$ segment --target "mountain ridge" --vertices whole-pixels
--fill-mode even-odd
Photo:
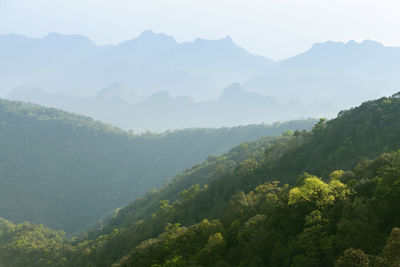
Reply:
[[[276,135],[288,129],[310,128],[316,120],[299,121],[270,125],[251,125],[243,127],[212,129],[190,129],[165,132],[157,134],[151,133],[134,134],[84,116],[66,112],[55,108],[47,108],[37,105],[0,99],[0,183],[0,210],[1,216],[19,223],[26,220],[58,229],[63,229],[69,236],[99,223],[101,218],[150,190],[162,186],[163,182],[189,167],[203,160],[209,155],[222,153],[239,143],[266,135]],[[230,136],[224,136],[228,131]]]
[[[367,100],[393,94],[400,85],[400,79],[396,72],[400,67],[400,48],[384,46],[376,42],[368,40],[361,42],[326,42],[314,45],[306,51],[293,57],[277,62],[249,53],[228,37],[216,40],[205,40],[199,38],[189,42],[177,42],[172,36],[147,30],[140,35],[120,44],[108,47],[98,47],[94,50],[86,51],[84,47],[53,57],[51,53],[63,50],[54,46],[51,52],[43,52],[47,60],[40,60],[40,53],[22,49],[21,53],[27,53],[28,57],[11,57],[6,48],[2,53],[11,60],[0,61],[0,86],[10,92],[20,86],[39,88],[51,94],[67,95],[67,100],[59,100],[60,95],[56,97],[43,96],[43,101],[37,96],[22,96],[17,100],[28,100],[41,104],[63,108],[73,112],[83,113],[125,128],[155,129],[155,125],[147,125],[145,119],[136,126],[134,122],[126,122],[136,114],[123,114],[122,109],[126,108],[125,102],[138,102],[160,91],[166,91],[174,98],[184,96],[192,98],[197,102],[211,102],[219,97],[230,84],[239,82],[245,89],[246,93],[257,93],[261,99],[276,99],[276,110],[288,110],[286,103],[291,103],[300,110],[305,110],[303,117],[331,117],[338,112]],[[127,91],[118,107],[118,101],[111,103],[112,109],[104,108],[104,102],[90,97],[112,84],[119,84]],[[219,124],[206,122],[197,125],[183,118],[184,123],[179,123],[179,117],[182,113],[168,117],[169,126],[164,119],[162,130],[179,127],[208,126],[230,126],[236,121],[221,118]],[[272,118],[266,122],[285,119],[293,119],[294,116],[272,117],[280,112],[266,111]],[[190,113],[196,113],[199,108],[196,103],[186,106]],[[262,122],[247,118],[246,122],[241,120],[235,124]],[[246,104],[243,109],[253,109],[252,105]],[[18,49],[10,52],[18,53]],[[140,96],[135,99],[130,96]],[[55,34],[56,39],[61,36]]]
[[[398,117],[400,113],[399,93],[392,96],[365,102],[354,108],[340,112],[336,118],[328,121],[322,119],[309,131],[286,131],[280,136],[260,139],[256,141],[243,143],[223,155],[209,157],[203,163],[196,165],[177,176],[160,190],[151,192],[122,209],[116,210],[103,227],[72,240],[66,240],[58,233],[46,228],[28,223],[15,225],[0,218],[0,251],[11,266],[23,266],[29,262],[33,266],[165,266],[358,266],[387,266],[397,266],[400,216],[398,209],[400,201],[400,146]]]

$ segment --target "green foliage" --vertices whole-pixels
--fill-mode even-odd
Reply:
[[[385,246],[382,254],[377,260],[377,266],[389,266],[393,267],[396,266],[400,266],[400,228],[395,227],[397,228],[394,228],[389,236]]]
[[[0,265],[11,266],[63,266],[66,262],[68,260],[59,253],[63,243],[63,233],[51,230],[40,225],[33,225],[29,223],[24,223],[16,225],[12,224],[12,223],[0,218],[1,225],[0,236]]]
[[[359,107],[339,114],[338,118],[330,121],[321,120],[311,132],[295,132],[291,135],[245,143],[218,157],[209,157],[207,161],[188,170],[158,191],[148,193],[145,197],[120,210],[103,228],[71,241],[64,240],[62,245],[55,247],[51,256],[58,260],[66,257],[65,266],[329,266],[399,266],[399,261],[400,189],[400,144],[399,131],[400,99],[393,97],[365,103]],[[7,225],[5,229],[14,229]]]
[[[365,267],[369,266],[369,259],[367,255],[361,250],[357,249],[358,250],[354,249],[351,248],[346,250],[342,256],[336,261],[335,266],[336,267]]]
[[[187,262],[186,262],[182,259],[183,258],[179,256],[174,258],[170,260],[168,260],[164,263],[166,264],[161,265],[164,267],[185,267],[187,266]]]
[[[317,206],[317,208],[324,209],[330,205],[334,204],[335,200],[339,199],[343,200],[350,194],[350,190],[344,184],[339,181],[334,179],[327,183],[323,182],[320,178],[313,176],[305,179],[304,184],[300,187],[296,187],[292,189],[289,194],[289,205],[303,202],[307,202],[313,204]],[[332,177],[336,175],[337,171],[332,175]]]
[[[398,119],[400,116],[400,98],[394,96],[366,102],[359,106],[351,109],[339,112],[337,118],[327,121],[323,118],[314,127],[310,133],[295,133],[300,146],[291,145],[290,152],[285,154],[281,159],[272,163],[270,167],[271,171],[270,174],[279,178],[283,182],[293,183],[295,178],[301,173],[306,172],[325,177],[332,171],[340,169],[347,170],[351,169],[365,158],[374,158],[384,152],[394,151],[400,149],[400,139],[398,138],[400,131],[400,123]]]
[[[160,134],[147,134],[134,135],[83,116],[76,115],[51,108],[0,99],[0,215],[15,222],[29,221],[65,231],[70,236],[97,224],[99,219],[111,214],[116,209],[124,206],[154,188],[161,187],[165,180],[204,160],[210,155],[218,155],[243,142],[259,138],[265,135],[278,135],[283,131],[290,129],[303,129],[311,127],[313,120],[297,121],[271,125],[254,125],[232,128],[210,129],[192,129],[171,131]]]

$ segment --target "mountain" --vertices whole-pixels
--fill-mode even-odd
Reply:
[[[350,41],[346,43],[329,41],[324,43],[316,43],[307,51],[291,58],[284,60],[279,66],[282,70],[287,71],[294,75],[300,76],[318,74],[318,75],[341,74],[356,77],[360,79],[371,78],[371,75],[384,79],[390,77],[393,79],[394,69],[399,66],[398,60],[400,57],[400,49],[393,47],[386,47],[380,43],[370,40],[366,40],[359,43],[354,41]]]
[[[103,227],[71,241],[63,240],[61,234],[48,229],[27,223],[16,225],[4,220],[0,220],[0,250],[4,264],[11,266],[119,266],[358,266],[398,266],[398,251],[400,214],[397,209],[400,202],[399,182],[400,178],[400,126],[397,122],[400,114],[400,94],[395,95],[366,102],[359,106],[339,113],[338,118],[328,121],[322,119],[309,131],[288,131],[279,137],[271,137],[241,144],[224,155],[213,157],[177,176],[160,190],[151,192],[124,208],[116,211]]]
[[[70,69],[64,81],[70,81],[79,80],[81,84],[69,86],[75,90],[83,86],[95,88],[99,86],[99,80],[104,84],[116,82],[136,89],[139,94],[147,95],[160,91],[167,91],[173,95],[178,96],[186,95],[202,99],[208,99],[216,95],[225,84],[235,81],[243,81],[268,69],[273,62],[268,59],[258,56],[254,56],[236,45],[230,37],[218,40],[207,40],[197,39],[192,42],[177,43],[173,37],[147,30],[143,32],[140,36],[117,45],[81,62]],[[94,82],[94,77],[98,78]]]
[[[160,202],[163,198],[168,196],[172,198],[181,196],[181,191],[196,183],[210,182],[214,179],[215,171],[219,172],[221,175],[233,170],[244,160],[254,157],[259,159],[263,157],[264,148],[270,147],[270,142],[274,143],[280,138],[266,137],[261,140],[242,145],[232,150],[227,154],[222,156],[212,156],[208,157],[206,162],[189,169],[183,174],[176,176],[172,184],[165,185],[160,191],[152,191],[143,199],[139,199],[126,208],[120,210],[116,210],[107,226],[100,231],[104,234],[104,240],[99,233],[90,233],[87,241],[89,246],[92,238],[102,243],[102,239],[106,242],[109,240],[108,231],[118,233],[114,230],[114,226],[123,227],[130,227],[131,224],[141,218],[145,218],[155,210],[159,208]],[[90,255],[80,257],[80,249],[76,250],[68,245],[63,246],[63,233],[54,231],[47,228],[29,223],[23,223],[16,225],[0,218],[0,259],[0,263],[8,264],[10,266],[19,266],[23,264],[28,264],[31,266],[39,266],[44,265],[57,266],[64,264],[78,266],[84,266],[91,263],[87,262]],[[115,243],[106,245],[120,248],[124,250],[136,242],[136,238],[127,234],[126,240],[120,243],[119,245]],[[93,253],[99,253],[99,262],[103,256],[103,249],[100,244],[97,249],[93,249]],[[22,239],[26,241],[17,248],[17,242]],[[99,265],[110,266],[108,259]],[[81,238],[73,240],[73,243],[78,244]],[[22,250],[26,257],[20,257]],[[88,245],[79,246],[83,249]],[[188,196],[193,193],[191,189]],[[118,251],[116,255],[124,252]],[[229,136],[227,131],[224,136]],[[150,233],[142,233],[147,236]],[[96,266],[100,263],[92,263]],[[199,189],[194,188],[195,191]]]
[[[95,119],[110,123],[114,123],[115,122],[114,118],[116,113],[127,108],[128,106],[137,102],[140,98],[136,95],[122,87],[119,83],[114,83],[103,88],[95,94],[89,97],[76,97],[70,96],[60,93],[50,93],[40,88],[29,86],[19,86],[7,94],[6,98],[10,100],[15,100],[33,103],[48,107],[57,108],[67,111],[93,117]]]
[[[80,35],[63,35],[56,33],[50,33],[41,39],[29,38],[23,36],[11,34],[5,35],[0,35],[0,42],[2,62],[2,66],[10,64],[18,65],[21,67],[29,67],[23,65],[37,64],[38,67],[43,66],[47,66],[49,67],[67,65],[77,61],[96,52],[101,50],[101,47],[97,46],[87,37]]]
[[[88,96],[111,84],[118,83],[126,88],[130,88],[140,95],[146,96],[161,91],[166,91],[175,96],[187,96],[200,100],[209,100],[217,97],[228,84],[239,82],[248,90],[276,97],[281,101],[285,99],[296,99],[304,104],[339,99],[341,95],[346,95],[349,100],[342,106],[347,108],[361,101],[391,93],[398,87],[400,81],[395,71],[399,66],[400,48],[383,46],[382,44],[369,40],[361,42],[350,41],[346,43],[329,41],[315,44],[308,50],[296,56],[277,62],[251,54],[237,45],[229,36],[219,40],[206,40],[198,38],[192,42],[179,43],[173,37],[147,30],[137,37],[117,45],[101,47],[94,44],[86,37],[77,35],[64,35],[52,33],[41,39],[34,39],[16,35],[0,35],[2,82],[7,92],[20,85],[42,88],[48,92],[56,92],[76,96]],[[373,88],[380,88],[379,92]]]
[[[275,121],[282,121],[312,117],[334,116],[336,109],[334,105],[327,103],[316,103],[312,106],[304,105],[294,101],[280,101],[274,97],[246,91],[240,84],[236,83],[227,87],[217,99],[209,101],[199,102],[187,97],[173,97],[167,91],[156,93],[114,114],[112,118],[107,119],[108,122],[112,122],[122,128],[127,129],[150,129],[159,131],[171,128],[184,128],[196,126],[201,127],[213,127],[243,125],[244,124],[271,123]]]
[[[283,131],[310,128],[315,120],[299,121],[270,125],[252,125],[244,127],[213,129],[192,129],[155,134],[150,133],[135,135],[96,121],[90,118],[65,112],[60,110],[19,102],[0,100],[0,144],[2,148],[0,154],[0,216],[16,222],[29,221],[65,231],[70,235],[93,226],[100,219],[144,194],[153,188],[160,187],[165,181],[189,167],[204,160],[207,156],[219,154],[244,141],[258,138],[265,135],[277,135]]]
[[[244,49],[236,45],[231,38],[228,36],[219,40],[206,40],[198,38],[193,42],[184,42],[174,47],[167,53],[162,54],[152,59],[151,63],[160,66],[158,67],[178,71],[186,71],[191,74],[195,75],[211,77],[218,80],[223,84],[230,83],[233,81],[243,81],[255,75],[265,72],[273,63],[273,61],[263,57],[250,54]]]
[[[269,68],[274,61],[262,57],[253,55],[236,45],[230,37],[219,40],[205,40],[197,39],[192,42],[177,43],[173,37],[146,29],[140,36],[113,46],[100,47],[95,45],[86,37],[75,35],[63,35],[55,33],[50,34],[42,39],[30,39],[22,36],[6,35],[0,36],[0,47],[4,52],[1,69],[8,69],[4,77],[5,81],[11,79],[7,86],[8,92],[13,87],[24,85],[39,87],[49,92],[56,92],[74,96],[88,96],[95,93],[101,88],[114,83],[118,83],[128,88],[133,88],[138,94],[147,95],[164,90],[168,91],[174,95],[187,95],[201,99],[209,99],[218,94],[224,85],[237,81],[242,81],[259,74]],[[36,70],[24,78],[29,69]]]
[[[341,109],[353,106],[360,102],[394,93],[400,84],[400,80],[394,71],[399,68],[400,48],[384,46],[380,43],[369,40],[361,42],[350,41],[346,43],[329,41],[315,44],[308,50],[303,53],[279,62],[262,75],[248,80],[244,85],[248,90],[275,96],[279,99],[286,99],[295,98],[304,103],[311,103],[317,101],[324,101],[339,102]]]
[[[280,101],[271,96],[266,96],[248,91],[239,84],[235,83],[227,87],[217,99],[209,101],[200,102],[188,97],[174,97],[165,91],[158,92],[144,98],[136,95],[118,84],[111,84],[92,96],[84,98],[72,97],[57,93],[48,93],[41,89],[33,87],[18,87],[7,95],[7,99],[31,102],[50,107],[60,108],[67,111],[83,114],[114,125],[126,130],[153,131],[164,131],[170,129],[175,129],[197,127],[230,127],[238,125],[269,123],[313,117],[335,116],[336,106],[328,103],[316,103],[312,106],[306,105],[293,101]]]
[[[177,46],[178,42],[172,37],[162,33],[155,33],[151,30],[145,30],[137,37],[130,40],[125,41],[118,45],[110,48],[103,53],[94,59],[99,61],[97,62],[111,61],[115,63],[123,61],[129,62],[131,64],[139,64],[143,63],[147,60],[155,55],[162,53],[165,53]]]
[[[63,35],[56,33],[51,33],[42,38],[28,38],[23,36],[11,34],[5,35],[0,35],[0,78],[2,81],[2,90],[19,86],[25,84],[36,83],[44,80],[48,80],[50,76],[64,71],[66,67],[76,63],[83,59],[100,51],[105,48],[96,45],[87,37],[79,35]]]
[[[229,153],[218,158],[210,158],[202,165],[194,168],[181,176],[177,176],[171,184],[157,193],[149,193],[144,200],[139,199],[125,209],[119,211],[120,217],[113,218],[109,230],[118,227],[126,227],[125,223],[119,224],[114,222],[124,222],[124,217],[142,219],[144,207],[150,207],[163,199],[172,203],[179,198],[179,194],[184,188],[188,189],[195,184],[208,185],[204,192],[189,204],[197,207],[197,211],[189,210],[184,212],[196,212],[188,214],[177,214],[178,218],[184,218],[190,220],[196,216],[201,216],[197,219],[217,217],[234,194],[242,190],[246,193],[264,182],[277,180],[284,184],[295,185],[298,177],[304,173],[309,173],[324,177],[328,177],[330,173],[338,169],[343,169],[347,170],[355,168],[357,164],[367,158],[374,158],[385,152],[396,151],[400,149],[399,126],[396,119],[400,112],[400,99],[397,95],[387,98],[383,98],[373,101],[365,102],[361,106],[340,112],[337,118],[329,121],[321,119],[310,132],[295,132],[290,139],[287,135],[280,138],[270,139],[240,145]],[[251,168],[248,174],[240,175],[241,165]],[[265,151],[261,157],[256,151]],[[216,164],[213,169],[209,167],[212,163]],[[184,219],[177,219],[182,223]],[[232,158],[237,158],[232,163]],[[179,185],[186,182],[185,186]],[[195,181],[191,177],[197,177]]]
[[[222,261],[227,266],[270,266],[288,266],[295,264],[302,266],[331,266],[347,248],[361,249],[379,261],[386,256],[382,252],[391,229],[397,225],[398,189],[388,186],[399,182],[399,153],[379,154],[400,149],[398,117],[400,110],[400,99],[395,96],[364,103],[359,107],[340,113],[336,119],[327,122],[322,120],[309,132],[295,132],[290,139],[290,133],[281,138],[241,145],[226,155],[216,158],[209,158],[207,162],[175,178],[174,182],[155,193],[151,193],[118,212],[99,234],[109,233],[108,240],[96,250],[94,264],[119,263],[115,266],[148,266],[176,261],[182,264],[199,264],[203,266],[213,266]],[[318,195],[312,196],[312,190],[324,190],[318,203]],[[309,195],[313,198],[297,196],[297,192]],[[325,182],[306,172],[324,177]],[[95,235],[88,238],[96,245]],[[366,157],[377,159],[366,161]],[[332,199],[326,202],[322,197]],[[372,219],[366,221],[364,215]],[[354,195],[350,198],[350,189]]]
[[[275,62],[267,58],[251,54],[239,46],[228,36],[218,40],[207,40],[198,38],[190,42],[177,42],[172,36],[147,30],[138,36],[119,44],[101,47],[94,44],[86,37],[77,35],[64,35],[53,33],[41,39],[33,39],[15,35],[0,35],[1,60],[0,67],[0,82],[5,96],[10,99],[31,101],[35,103],[88,115],[126,129],[159,130],[183,127],[216,127],[294,119],[293,113],[303,117],[334,117],[340,110],[349,108],[366,100],[392,94],[396,91],[400,84],[396,71],[399,67],[400,48],[386,46],[371,40],[360,42],[350,41],[346,43],[329,41],[315,44],[305,52],[287,59]],[[225,89],[239,82],[247,94],[237,105],[244,105],[243,109],[254,111],[237,113],[235,119],[226,118],[221,114],[232,112],[238,109],[221,98],[226,96]],[[117,98],[105,99],[102,95],[103,89],[117,85],[122,89]],[[153,95],[163,92],[170,94],[152,110],[145,108],[145,104],[152,106]],[[255,107],[245,101],[246,97],[255,98],[259,98]],[[157,114],[154,122],[145,115],[151,113]],[[205,113],[213,115],[209,121],[202,118]],[[188,112],[181,112],[182,107],[191,108]],[[214,121],[215,111],[220,114]],[[20,88],[32,88],[32,92]]]

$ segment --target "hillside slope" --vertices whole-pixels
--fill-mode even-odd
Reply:
[[[285,132],[284,136],[264,139],[240,145],[226,154],[218,157],[209,157],[207,161],[188,170],[157,192],[150,192],[147,196],[116,212],[102,229],[72,240],[61,240],[59,234],[49,235],[49,229],[37,229],[35,233],[43,233],[37,247],[30,246],[38,237],[29,234],[30,230],[12,230],[22,228],[6,222],[1,223],[7,234],[0,238],[0,250],[4,255],[4,262],[14,266],[22,266],[40,254],[49,266],[267,266],[398,266],[400,252],[398,247],[400,215],[398,209],[400,202],[400,125],[397,120],[400,115],[400,98],[398,94],[392,96],[370,101],[350,110],[341,112],[336,119],[328,121],[322,120],[310,131]],[[24,255],[33,255],[22,263],[14,261]],[[26,236],[26,242],[18,245],[18,236]],[[28,263],[32,266],[40,266],[37,259]],[[48,242],[54,244],[46,248]]]
[[[311,127],[314,121],[299,121],[270,125],[256,125],[244,127],[213,129],[192,129],[156,134],[133,135],[113,127],[94,121],[89,118],[57,110],[19,102],[0,100],[0,194],[0,216],[18,223],[26,220],[66,231],[69,235],[88,228],[100,219],[144,194],[151,189],[162,185],[164,181],[191,166],[205,159],[208,155],[219,154],[244,141],[258,138],[265,135],[277,135],[288,129],[302,129]]]
[[[398,153],[378,155],[384,152],[400,149],[400,126],[397,121],[400,114],[400,99],[395,96],[367,102],[356,108],[340,113],[338,118],[327,122],[322,120],[309,132],[295,132],[291,138],[269,140],[267,147],[261,145],[259,149],[266,149],[264,157],[250,156],[233,165],[222,160],[221,167],[206,171],[207,162],[200,168],[195,168],[182,179],[178,176],[173,183],[158,193],[150,193],[145,200],[136,202],[117,213],[104,229],[90,238],[89,247],[96,248],[91,257],[95,265],[106,266],[121,259],[120,266],[149,266],[175,260],[204,266],[213,266],[221,260],[236,267],[242,261],[245,266],[281,265],[288,266],[295,263],[299,266],[331,266],[340,253],[351,247],[360,248],[368,254],[378,255],[382,250],[391,228],[397,226],[392,214],[399,200],[388,197],[396,192],[381,194],[379,190],[391,190],[386,185],[396,183],[398,179],[397,171]],[[356,227],[359,217],[347,222],[348,212],[364,198],[370,199],[381,198],[384,204],[377,206],[364,206],[380,221],[367,223],[354,233],[356,237],[335,225],[340,223],[349,227]],[[326,197],[336,201],[324,200],[319,205],[314,198],[289,202],[291,190],[296,186],[305,192],[316,185],[326,191]],[[307,236],[307,232],[313,231],[310,224],[304,223],[328,209],[329,213],[320,218],[330,223],[319,226],[315,236]],[[334,251],[312,251],[318,242],[325,242],[321,236],[325,233],[341,241],[325,245],[334,246]],[[261,238],[253,242],[244,231],[254,223],[266,231],[251,233]],[[181,189],[179,185],[197,172],[200,178],[191,181],[179,196],[173,195]],[[222,248],[212,254],[212,243],[221,241]],[[379,233],[379,239],[361,233],[369,228],[374,233]],[[264,255],[257,247],[275,249],[269,254]],[[311,176],[306,171],[323,177],[327,183]],[[248,248],[237,247],[240,242],[248,242]],[[255,242],[266,242],[271,234],[271,241],[262,246]],[[353,170],[349,172],[333,172],[338,169]],[[347,208],[343,208],[343,200],[349,201]],[[309,246],[302,238],[311,238]],[[161,250],[162,244],[168,246],[167,251]],[[364,160],[378,156],[375,161]],[[277,234],[268,233],[269,227]],[[106,241],[98,242],[99,235]],[[349,194],[353,190],[359,197]],[[272,218],[264,222],[264,216]],[[213,222],[201,220],[219,219]],[[327,206],[319,206],[327,201]],[[275,181],[281,181],[281,187]],[[153,208],[147,207],[152,202]],[[161,233],[166,225],[166,232]],[[342,231],[336,236],[336,231]],[[290,236],[296,236],[294,241]]]

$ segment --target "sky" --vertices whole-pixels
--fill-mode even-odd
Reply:
[[[225,0],[0,0],[0,34],[16,33],[32,37],[42,37],[51,32],[86,35],[98,44],[115,44],[137,36],[144,30],[148,29],[174,36],[179,41],[191,41],[197,38],[210,39],[219,39],[229,35],[238,44],[250,52],[277,60],[292,56],[309,48],[313,43],[331,40],[335,41],[362,40],[369,39],[377,41],[389,46],[400,46],[400,0]]]

